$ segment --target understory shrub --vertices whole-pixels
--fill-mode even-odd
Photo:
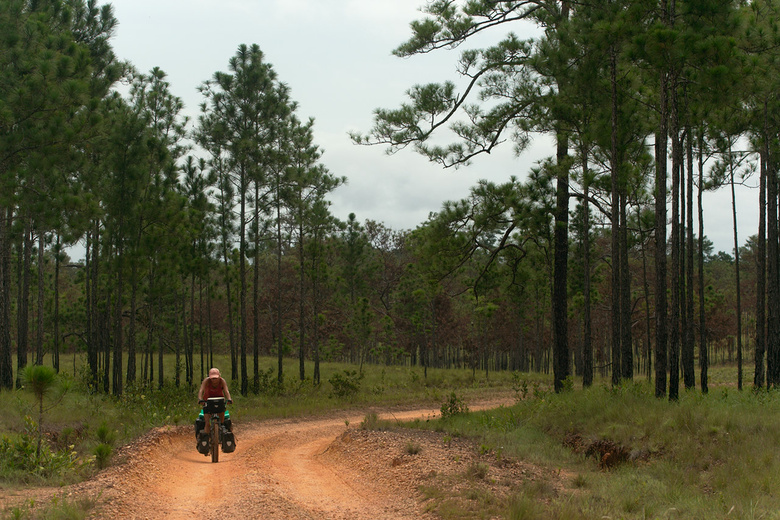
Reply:
[[[360,389],[360,384],[363,376],[355,370],[344,370],[343,375],[339,373],[334,374],[328,381],[333,387],[332,395],[341,399],[349,399],[354,397]]]
[[[24,419],[25,425],[25,431],[17,437],[13,438],[3,435],[0,439],[0,473],[6,478],[26,483],[45,480],[58,477],[72,476],[84,467],[88,465],[90,461],[81,460],[72,448],[58,451],[53,451],[45,441],[38,451],[37,446],[38,425],[27,415]]]
[[[461,397],[460,397],[453,391],[446,402],[441,407],[441,414],[442,418],[446,418],[462,414],[468,413],[469,409]]]

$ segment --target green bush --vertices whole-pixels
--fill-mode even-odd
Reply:
[[[344,370],[343,375],[338,373],[334,374],[328,381],[333,387],[332,395],[341,399],[350,399],[356,396],[360,389],[360,384],[363,376],[355,370]]]
[[[103,469],[108,466],[112,455],[113,449],[111,445],[103,443],[96,446],[93,452],[95,456],[96,465],[99,469]]]
[[[62,477],[71,475],[75,470],[81,469],[86,463],[80,460],[76,452],[71,450],[52,451],[47,443],[42,443],[39,451],[37,446],[38,426],[28,415],[25,419],[25,431],[15,439],[4,435],[0,440],[0,474],[9,479],[24,482],[38,481],[54,477]]]
[[[469,409],[463,400],[453,391],[446,402],[441,407],[441,414],[442,418],[447,418],[463,414],[468,413]]]
[[[515,396],[516,400],[520,401],[524,400],[528,397],[529,391],[528,382],[526,379],[522,378],[521,374],[517,372],[512,372],[512,386]]]
[[[267,395],[280,395],[283,389],[281,384],[280,385],[273,366],[269,366],[266,371],[258,371],[257,377],[254,380],[252,386],[256,393]]]
[[[96,435],[98,439],[101,444],[105,444],[111,446],[115,444],[116,438],[116,432],[110,429],[105,421],[98,427],[96,431]]]
[[[369,412],[364,418],[360,425],[361,429],[366,430],[375,430],[379,429],[379,420],[378,415],[374,412]]]
[[[196,402],[196,396],[194,390],[185,386],[177,387],[172,384],[166,384],[162,389],[156,389],[139,386],[129,386],[119,399],[117,410],[121,416],[132,418],[133,427],[143,431],[166,424],[190,423],[193,419],[193,408]]]

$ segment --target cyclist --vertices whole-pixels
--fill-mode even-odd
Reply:
[[[219,369],[215,368],[210,368],[208,377],[203,380],[198,395],[199,403],[213,397],[224,397],[228,403],[232,403],[232,401],[226,380],[221,377]]]
[[[198,400],[200,404],[204,404],[207,399],[214,397],[224,397],[227,403],[231,405],[232,401],[226,380],[221,377],[219,369],[215,368],[210,368],[208,377],[204,379],[200,387],[198,395]],[[211,414],[204,414],[204,422],[200,423],[203,428],[202,433],[205,433],[205,426],[210,424],[210,420]],[[219,416],[221,425],[225,423],[225,414],[223,411]]]

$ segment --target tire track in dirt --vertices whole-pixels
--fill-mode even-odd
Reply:
[[[216,464],[196,451],[194,431],[191,426],[159,429],[119,452],[125,461],[102,472],[89,481],[53,492],[71,498],[90,497],[98,502],[91,519],[152,519],[183,520],[195,517],[284,519],[419,520],[432,517],[424,512],[416,486],[405,486],[384,467],[370,468],[380,453],[360,453],[358,461],[345,458],[324,457],[333,443],[347,430],[347,424],[358,424],[366,416],[351,412],[310,419],[286,419],[242,424],[239,420],[234,427],[237,443],[236,452],[220,455],[220,462]],[[380,414],[383,419],[407,420],[437,416],[438,412],[432,409],[417,409],[408,411]],[[473,410],[510,403],[506,400],[471,406]]]
[[[321,461],[320,457],[346,428],[346,423],[358,424],[363,417],[346,415],[342,418],[292,419],[235,425],[237,447],[234,453],[220,455],[220,462],[215,464],[195,450],[195,437],[191,427],[181,427],[168,431],[160,431],[154,441],[143,443],[130,453],[126,463],[101,473],[94,480],[75,487],[70,495],[96,495],[100,504],[91,518],[112,518],[184,520],[194,516],[281,519],[334,519],[373,520],[377,518],[402,520],[423,518],[414,489],[404,496],[390,495],[374,481],[376,476],[364,475],[347,463],[336,467]],[[431,410],[418,410],[389,416],[401,420],[436,414]]]

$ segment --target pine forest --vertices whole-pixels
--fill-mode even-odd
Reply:
[[[25,366],[47,364],[58,370],[77,356],[86,359],[82,376],[94,392],[120,395],[129,387],[197,386],[216,354],[230,357],[223,373],[241,395],[259,392],[261,384],[293,378],[320,384],[320,362],[468,369],[475,372],[534,371],[552,374],[556,391],[602,378],[614,385],[634,379],[652,380],[656,397],[676,400],[682,387],[708,392],[708,367],[725,363],[737,370],[738,386],[769,388],[780,385],[780,228],[778,170],[780,166],[780,3],[775,1],[671,0],[433,0],[424,4],[407,40],[392,51],[399,57],[449,52],[453,75],[440,83],[409,85],[404,104],[375,110],[373,125],[344,136],[358,146],[414,150],[446,169],[469,165],[501,145],[522,154],[539,135],[553,139],[555,153],[520,175],[507,174],[505,182],[477,182],[463,198],[446,203],[413,230],[401,230],[352,214],[344,221],[331,214],[329,194],[350,180],[326,168],[314,135],[315,121],[299,110],[294,93],[255,43],[242,44],[200,87],[199,117],[188,118],[163,69],[141,71],[115,54],[110,41],[118,23],[111,5],[89,0],[5,0],[0,3],[0,388],[17,388]],[[734,247],[717,252],[708,237],[701,202],[716,190],[730,194]],[[733,193],[738,184],[754,185],[760,224],[750,236],[737,236],[738,203]],[[534,23],[539,33],[530,39],[516,29],[518,23]],[[486,33],[496,42],[482,49],[466,45]],[[285,374],[283,361],[298,360],[298,373]]]

